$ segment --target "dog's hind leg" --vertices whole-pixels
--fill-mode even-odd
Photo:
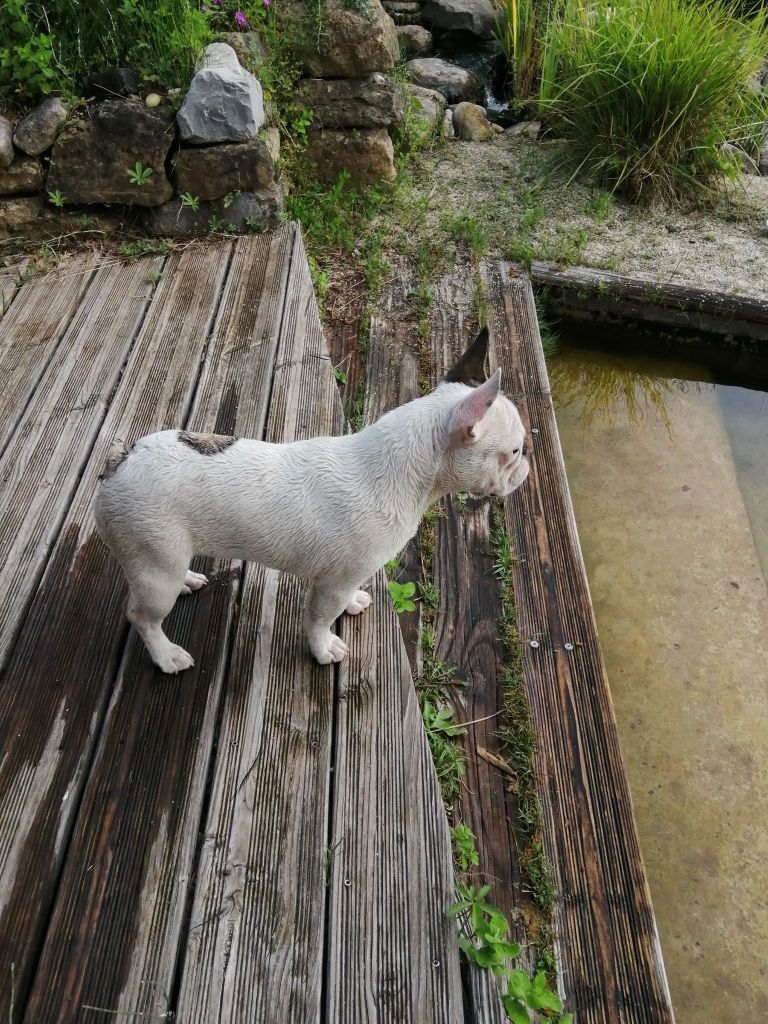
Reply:
[[[154,664],[162,671],[169,674],[175,674],[194,665],[192,656],[178,645],[172,643],[162,630],[162,620],[169,614],[185,585],[189,559],[185,552],[183,557],[160,564],[156,563],[139,566],[131,566],[130,573],[126,573],[129,579],[130,590],[127,613],[128,618],[143,641]]]
[[[359,614],[370,602],[370,596],[358,590],[357,585],[334,579],[325,577],[314,581],[310,590],[304,612],[304,626],[308,639],[311,652],[319,663],[324,664],[341,661],[348,653],[348,646],[331,631],[331,625],[345,609],[351,614]]]

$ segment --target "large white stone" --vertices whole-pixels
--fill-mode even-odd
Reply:
[[[177,116],[181,139],[189,143],[200,144],[248,141],[254,139],[265,119],[262,87],[257,78],[241,66],[232,47],[222,43],[214,43],[205,48],[200,68],[195,75]]]

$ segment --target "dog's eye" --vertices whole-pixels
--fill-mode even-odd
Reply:
[[[515,455],[519,454],[520,450],[521,449],[517,448],[513,450],[513,455]]]

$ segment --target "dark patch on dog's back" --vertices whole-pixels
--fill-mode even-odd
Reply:
[[[108,454],[103,471],[99,478],[102,481],[110,478],[122,464],[133,450],[133,446],[128,447],[123,441],[116,441],[112,446]]]
[[[184,431],[178,431],[178,440],[202,455],[209,456],[220,454],[237,441],[238,437],[209,433],[192,433]]]

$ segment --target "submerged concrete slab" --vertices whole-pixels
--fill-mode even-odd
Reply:
[[[756,543],[765,551],[758,500],[743,493],[760,489],[749,462],[765,458],[765,432],[754,426],[754,409],[736,431],[732,406],[741,409],[745,396],[731,395],[722,403],[711,385],[675,385],[656,377],[657,364],[636,365],[648,373],[642,387],[605,355],[596,362],[564,351],[551,368],[561,439],[648,872],[678,1024],[730,1020],[736,1005],[747,1019],[768,1020],[768,903],[765,898],[768,825],[768,590]],[[763,446],[749,452],[750,437]]]

